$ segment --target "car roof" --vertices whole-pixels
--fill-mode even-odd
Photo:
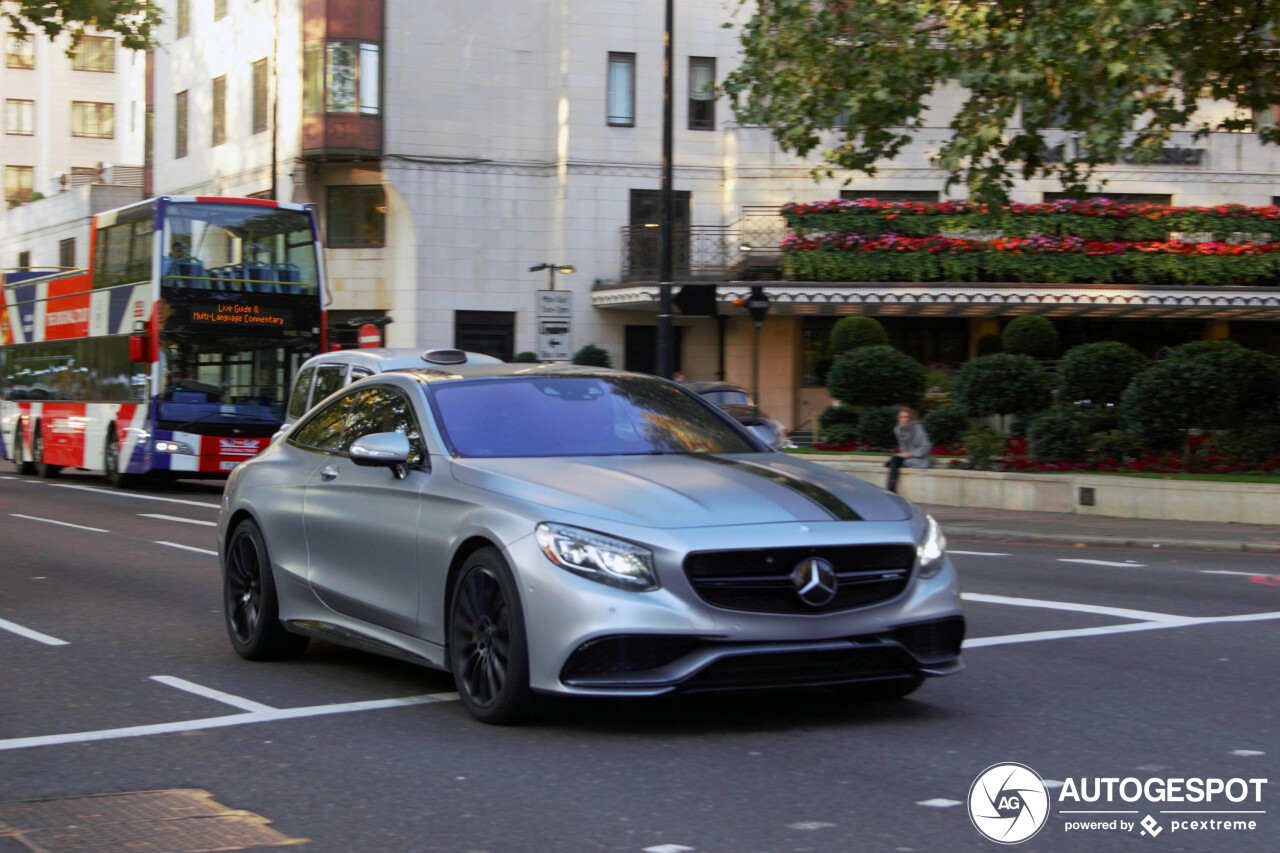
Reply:
[[[539,376],[570,377],[607,377],[628,376],[660,381],[656,376],[607,368],[565,364],[493,363],[464,364],[430,367],[423,365],[395,370],[397,374],[411,376],[425,383],[453,380],[485,378],[534,377]]]
[[[745,388],[734,384],[720,381],[689,381],[681,383],[683,386],[696,393],[702,394],[719,391],[731,391],[747,393]]]
[[[429,354],[436,352],[458,352],[453,350],[437,350],[420,348],[365,348],[335,351],[314,356],[304,363],[303,367],[321,364],[355,364],[365,366],[378,372],[384,372],[409,368],[426,366],[433,363]],[[467,363],[503,363],[497,358],[477,353],[465,352]]]

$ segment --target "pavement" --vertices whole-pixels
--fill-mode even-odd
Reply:
[[[1280,554],[1280,523],[1268,525],[1135,519],[1064,513],[1056,513],[930,505],[921,504],[921,509],[933,515],[941,525],[949,539],[1047,543],[1099,547],[1175,548],[1196,550],[1265,553]]]

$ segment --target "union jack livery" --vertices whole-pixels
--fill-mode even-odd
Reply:
[[[298,365],[323,349],[323,271],[315,217],[310,207],[264,200],[205,197],[161,197],[92,217],[89,270],[25,269],[0,275],[0,455],[16,463],[20,473],[54,477],[63,466],[103,471],[112,482],[125,486],[142,475],[223,476],[265,447],[284,419],[285,394]]]

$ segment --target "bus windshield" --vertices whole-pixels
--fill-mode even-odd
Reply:
[[[248,204],[170,201],[164,205],[163,236],[162,287],[180,289],[306,295],[317,295],[319,286],[317,251],[311,218],[307,211]]]
[[[284,398],[290,379],[302,361],[314,354],[314,345],[303,339],[282,340],[259,337],[217,336],[202,334],[167,334],[161,348],[162,390],[157,399],[157,428],[205,434],[271,435],[284,418]]]

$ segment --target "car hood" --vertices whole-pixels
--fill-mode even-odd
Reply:
[[[857,479],[822,466],[775,454],[705,455],[673,454],[665,455],[552,458],[453,459],[453,476],[462,483],[554,509],[646,527],[676,528],[803,521],[899,521],[908,519],[912,510],[905,501]]]

